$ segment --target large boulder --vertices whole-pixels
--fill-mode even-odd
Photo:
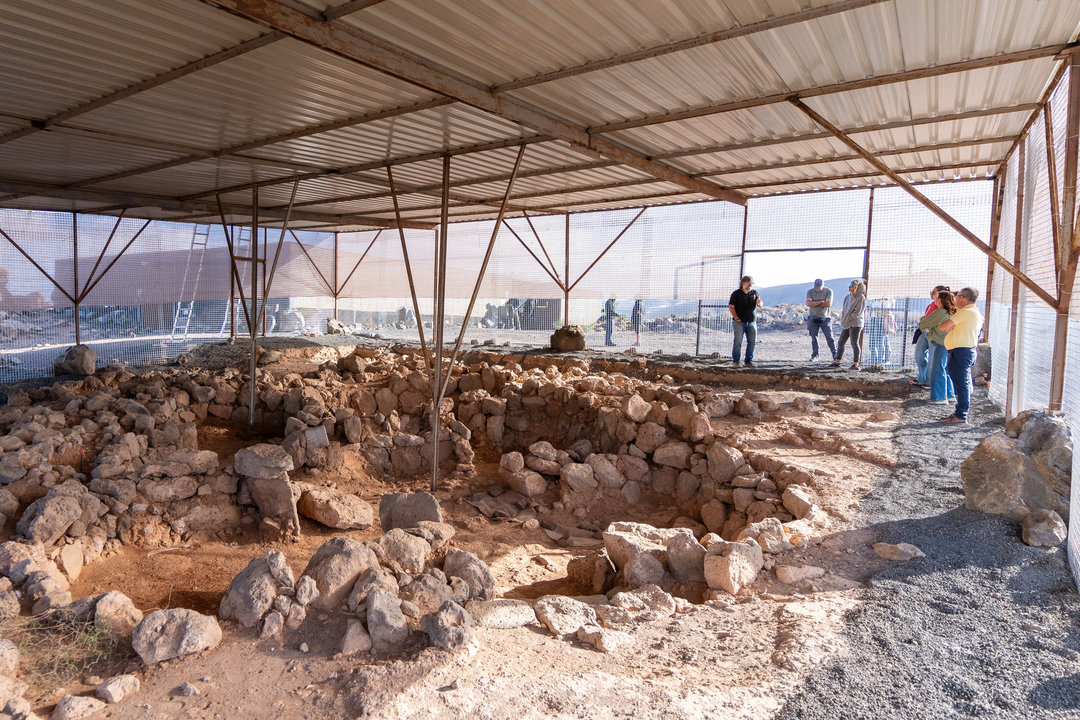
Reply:
[[[412,574],[422,573],[431,550],[430,544],[422,538],[411,534],[400,528],[396,528],[382,535],[377,541],[378,551],[387,566],[396,569]]]
[[[443,522],[442,512],[437,499],[430,492],[418,492],[416,493],[393,493],[385,494],[380,498],[379,508],[380,522],[383,532],[387,532],[395,528],[407,529],[417,527],[420,522],[424,521]]]
[[[744,587],[753,583],[764,564],[763,554],[760,546],[754,541],[728,542],[720,540],[711,543],[704,559],[704,572],[706,582],[710,588],[722,588],[734,596]]]
[[[224,620],[233,619],[245,627],[254,627],[273,606],[277,593],[277,584],[265,557],[257,557],[252,560],[243,571],[234,577],[219,606],[219,617]]]
[[[218,646],[223,636],[216,619],[189,609],[176,608],[149,613],[135,628],[132,635],[132,646],[147,665],[200,652]]]
[[[475,622],[469,613],[454,601],[447,601],[436,612],[423,616],[420,622],[420,628],[424,631],[432,645],[438,648],[449,651],[458,649],[472,642],[475,635]]]
[[[399,651],[409,635],[409,627],[407,621],[400,608],[400,602],[395,594],[382,590],[374,590],[369,595],[367,601],[367,630],[370,636],[373,652],[377,654],[387,654]]]
[[[53,544],[63,536],[76,520],[80,518],[83,512],[81,504],[77,498],[67,495],[54,495],[40,498],[29,505],[15,528],[19,534],[31,541],[48,546]]]
[[[550,342],[552,350],[558,352],[571,352],[580,351],[585,349],[585,334],[581,327],[577,326],[565,326],[555,331],[550,338]]]
[[[263,517],[269,518],[279,521],[282,527],[299,534],[300,524],[297,503],[301,494],[300,489],[289,480],[287,474],[271,478],[247,478],[245,482],[252,499]]]
[[[657,528],[647,524],[631,522],[612,522],[603,533],[603,540],[609,557],[617,569],[623,570],[635,556],[645,553],[653,556],[663,564],[667,563],[668,544],[675,538],[682,536],[686,538],[687,543],[697,543],[692,530],[688,528]]]
[[[446,554],[443,570],[449,578],[459,577],[469,586],[469,599],[489,600],[494,599],[496,592],[496,586],[494,578],[487,565],[475,555],[466,551],[452,549]]]
[[[319,594],[311,603],[312,607],[328,611],[334,611],[345,601],[356,579],[367,569],[377,567],[379,563],[374,551],[353,539],[339,536],[330,539],[319,548],[309,562],[303,573],[314,580]]]
[[[293,459],[286,450],[278,444],[260,443],[237,451],[234,458],[234,468],[239,475],[254,479],[270,479],[279,478],[294,469]]]
[[[91,375],[96,371],[97,354],[93,349],[85,345],[80,344],[72,347],[54,361],[54,375]]]
[[[985,438],[961,465],[961,474],[965,495],[965,506],[973,510],[1004,515],[1014,520],[1020,520],[1030,511],[1049,509],[1064,517],[1068,516],[1069,492],[1071,477],[1071,439],[1063,418],[1042,413],[1023,413],[1010,423],[1005,432],[995,433]]]
[[[300,514],[331,528],[340,529],[366,529],[373,524],[373,509],[367,502],[355,495],[324,487],[308,488],[302,493],[297,506]]]
[[[595,610],[590,606],[573,598],[557,595],[550,595],[539,598],[534,604],[534,610],[538,621],[556,637],[568,637],[576,634],[580,628],[597,624],[597,616]]]

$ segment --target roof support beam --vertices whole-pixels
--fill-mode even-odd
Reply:
[[[822,7],[812,8],[742,26],[738,26],[617,56],[497,85],[491,89],[497,93],[506,92],[579,75],[691,49],[809,21],[828,16],[882,3],[889,0],[843,0]]]
[[[937,116],[909,119],[874,125],[842,128],[843,132],[849,135],[908,128],[1020,112],[1037,110],[1040,106],[1035,103],[985,109]],[[698,148],[690,150],[681,150],[655,154],[654,158],[663,160],[683,157],[742,150],[829,138],[833,137],[830,133],[823,131],[809,133]]]
[[[85,202],[109,203],[111,207],[84,212],[104,212],[111,209],[150,207],[170,211],[190,211],[214,214],[219,210],[215,203],[200,201],[190,201],[162,196],[101,190],[75,189],[46,184],[0,181],[0,193],[57,198]],[[334,215],[306,212],[292,212],[292,219],[301,221],[324,222],[338,225],[345,224],[367,225],[374,227],[395,227],[394,222],[385,218],[356,215]],[[225,210],[229,215],[250,216],[250,207],[239,205],[225,205]],[[280,219],[286,215],[283,211],[265,208],[261,210],[264,217]],[[417,229],[432,229],[432,223],[406,222],[406,227]]]
[[[1009,53],[874,77],[804,89],[788,91],[760,97],[695,108],[659,116],[646,117],[602,125],[589,128],[589,133],[605,133],[653,125],[781,103],[793,96],[807,98],[864,89],[902,82],[1056,56],[1069,46],[1056,45],[1047,47]]]
[[[33,122],[30,127],[22,128],[0,136],[1,144],[50,128],[54,125],[105,106],[144,91],[149,90],[190,74],[231,59],[273,43],[285,37],[282,33],[273,31],[253,39],[156,76],[133,84],[110,94],[68,109],[43,120]]]
[[[744,196],[707,181],[694,178],[611,140],[590,134],[586,129],[519,100],[497,95],[478,81],[436,64],[416,54],[352,27],[315,20],[277,0],[203,0],[247,19],[258,22],[310,44],[533,129],[571,143],[596,154],[708,196],[742,205],[747,200]]]
[[[880,160],[852,140],[838,128],[797,98],[788,99],[794,106],[831,133],[858,154],[865,160],[907,191],[913,198],[923,205],[1027,287],[1051,307],[1057,309],[1058,301],[1044,289],[939,206],[917,190],[913,185],[887,166]]]
[[[382,2],[382,0],[351,0],[340,5],[328,8],[322,13],[322,18],[326,21],[331,21],[349,14],[357,12]]]

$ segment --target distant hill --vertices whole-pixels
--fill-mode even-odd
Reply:
[[[813,287],[812,278],[809,282],[757,288],[764,304],[770,306],[782,304],[801,304],[805,302],[806,292]],[[838,306],[847,291],[852,277],[843,277],[825,280],[825,286],[833,291],[833,300]]]

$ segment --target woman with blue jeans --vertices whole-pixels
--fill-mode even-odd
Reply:
[[[917,377],[915,384],[925,387],[929,387],[928,373],[929,369],[929,336],[927,332],[921,330],[915,343],[914,353],[917,370]],[[925,309],[923,317],[928,316],[939,307],[935,302],[940,291],[949,291],[949,286],[938,285],[931,291],[930,296],[931,301]]]
[[[955,390],[951,379],[946,370],[948,355],[944,342],[946,333],[939,329],[940,324],[957,312],[953,292],[942,290],[937,293],[935,301],[936,309],[921,319],[918,328],[928,335],[929,345],[928,376],[931,394],[928,404],[945,404],[951,400],[955,400]]]

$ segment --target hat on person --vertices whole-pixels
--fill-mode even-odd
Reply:
[[[814,282],[814,288],[818,288],[822,287],[824,283],[822,279],[815,279]]]

